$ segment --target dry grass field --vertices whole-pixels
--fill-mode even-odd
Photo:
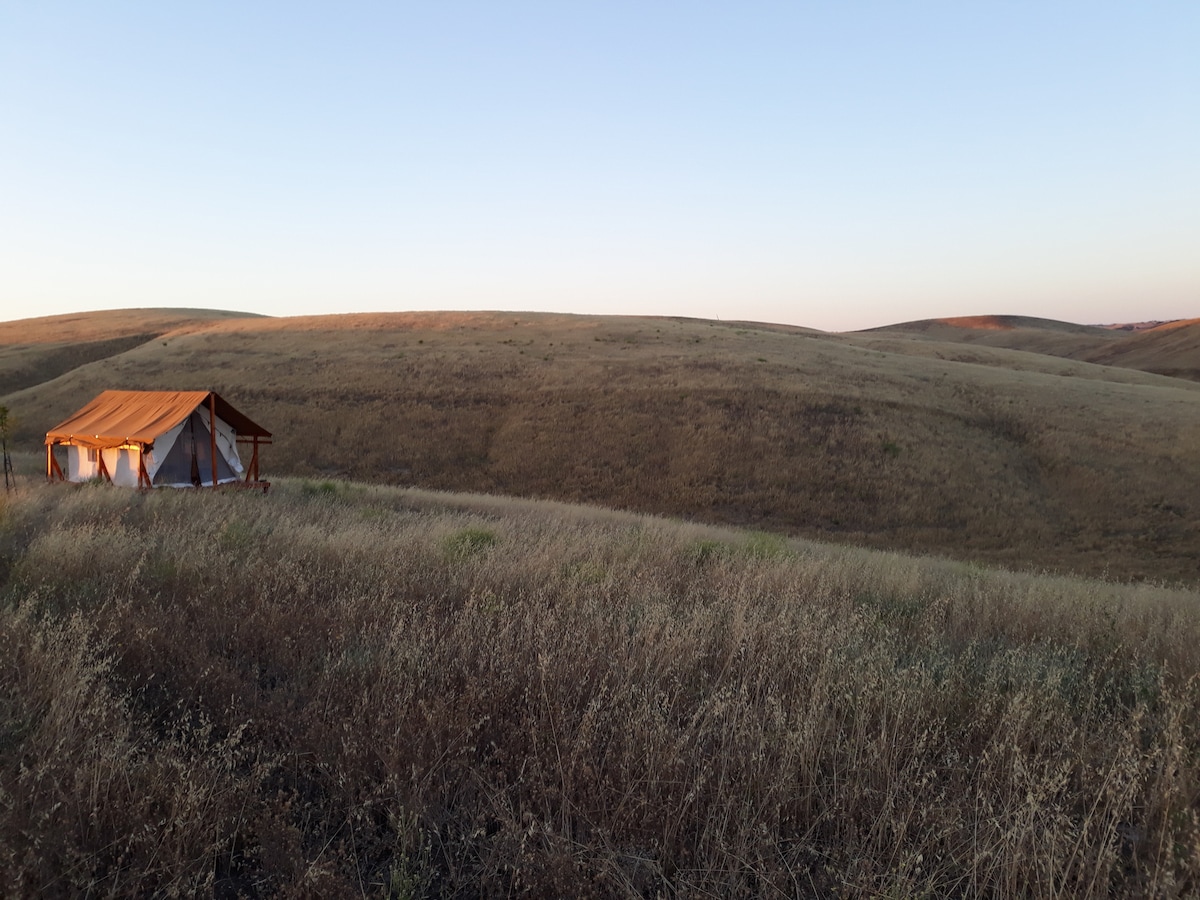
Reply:
[[[991,571],[974,566],[548,503],[286,478],[265,497],[252,492],[126,491],[103,486],[30,484],[0,499],[0,892],[6,896],[637,897],[1188,897],[1200,892],[1200,601],[1196,591]]]
[[[1191,897],[1200,891],[1200,383],[1141,371],[1187,353],[1191,324],[1133,335],[1006,317],[843,335],[751,323],[490,313],[359,315],[285,319],[138,311],[7,323],[0,333],[0,400],[15,416],[19,490],[0,496],[0,893],[6,896],[637,897]],[[44,485],[38,475],[43,431],[104,388],[215,389],[277,435],[265,458],[272,492],[127,491],[102,485]],[[1074,354],[1122,351],[1122,367],[1069,357]]]
[[[1131,367],[1167,375],[1200,381],[1200,318],[1175,322],[1170,322],[1132,335],[1123,341],[1088,355],[1091,361],[1111,365]]]
[[[961,343],[1040,353],[1069,358],[1085,358],[1092,352],[1121,344],[1128,336],[1123,332],[1095,326],[1078,325],[1061,321],[1019,316],[972,316],[913,321],[871,329],[861,333],[899,335],[945,343]]]
[[[1050,355],[1049,344],[1063,341],[1110,346],[1154,337],[1030,320],[977,321],[979,334],[1040,336],[1024,349],[888,331],[835,335],[788,327],[694,320],[488,313],[414,313],[277,319],[237,317],[186,325],[65,370],[50,352],[43,371],[22,374],[23,387],[0,396],[19,420],[18,449],[35,454],[45,430],[104,388],[215,389],[277,434],[263,461],[269,473],[582,502],[874,547],[948,556],[1017,568],[1165,582],[1195,582],[1200,562],[1200,383]],[[33,360],[51,319],[5,323],[3,347]],[[86,326],[72,337],[86,344]]]
[[[939,342],[962,343],[1028,351],[1200,381],[1200,319],[1173,321],[1146,328],[1139,327],[1129,330],[1077,325],[1058,321],[1016,316],[979,316],[915,321],[871,330],[865,333],[883,333]]]
[[[0,323],[0,396],[49,380],[85,364],[116,355],[141,345],[163,334],[234,317],[249,317],[249,314],[211,310],[167,309],[126,309],[36,318]]]

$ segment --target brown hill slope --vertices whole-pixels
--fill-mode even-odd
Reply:
[[[125,309],[24,319],[0,323],[0,396],[52,379],[81,365],[121,353],[173,330],[229,318],[249,317],[253,314],[212,310],[178,309]]]
[[[836,336],[707,321],[489,313],[433,313],[227,320],[169,335],[4,398],[24,423],[19,439],[35,450],[45,429],[104,388],[215,388],[278,436],[264,459],[268,471],[322,477],[338,476],[448,489],[558,498],[1013,565],[1148,578],[1195,578],[1200,569],[1200,385],[1131,371],[979,346],[985,366],[925,353],[947,345],[868,335]],[[920,353],[879,349],[885,339]]]
[[[913,337],[941,342],[971,344],[1040,353],[1069,358],[1083,358],[1088,354],[1118,343],[1128,336],[1126,332],[1035,317],[996,315],[921,320],[880,327],[858,333]]]
[[[1200,318],[1161,324],[1153,328],[1130,334],[1120,341],[1095,350],[1083,357],[1090,361],[1109,365],[1127,367],[1160,374],[1200,381]]]
[[[940,345],[961,344],[1012,349],[1135,369],[1152,373],[1200,381],[1200,319],[1160,323],[1152,327],[1085,326],[1053,320],[1014,316],[978,316],[914,321],[864,331],[857,334],[936,342]],[[923,355],[930,355],[928,351],[917,350]]]

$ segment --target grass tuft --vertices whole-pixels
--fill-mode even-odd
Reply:
[[[497,544],[499,539],[496,533],[490,529],[474,526],[470,526],[457,531],[445,538],[442,545],[448,556],[454,559],[461,560],[481,553]]]

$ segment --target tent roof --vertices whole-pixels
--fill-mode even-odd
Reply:
[[[199,407],[207,411],[210,397],[214,398],[216,415],[242,435],[269,438],[270,433],[239,412],[213,391],[124,391],[111,390],[103,392],[74,414],[47,432],[46,444],[70,441],[79,445],[97,448],[113,447],[127,442],[149,443],[185,419]]]

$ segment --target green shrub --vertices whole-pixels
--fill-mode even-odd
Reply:
[[[793,555],[784,536],[768,532],[755,531],[748,535],[742,548],[744,553],[752,559],[763,560],[774,560]]]
[[[301,489],[304,494],[312,496],[327,496],[336,495],[340,490],[339,485],[335,482],[330,480],[326,480],[319,482],[313,482],[306,480],[302,484]]]
[[[499,539],[495,532],[489,529],[474,526],[464,528],[448,536],[443,542],[443,548],[449,557],[459,559],[464,559],[480,553],[495,545]]]
[[[693,565],[700,566],[707,565],[729,555],[732,549],[729,544],[718,540],[705,539],[693,542],[685,549],[685,556]]]

